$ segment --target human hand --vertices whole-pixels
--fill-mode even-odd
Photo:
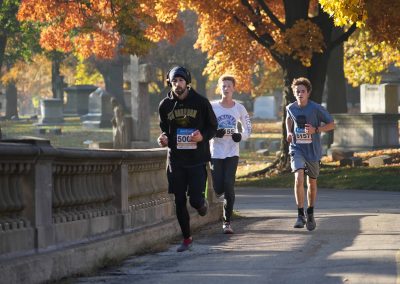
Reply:
[[[232,140],[237,143],[241,141],[242,137],[241,133],[233,133],[232,136]]]
[[[217,138],[221,138],[226,134],[226,130],[223,128],[219,128],[218,130],[217,128],[216,136]]]
[[[198,130],[194,131],[191,135],[191,141],[196,142],[201,142],[203,139],[203,137],[200,131]]]
[[[291,143],[293,140],[293,133],[292,132],[288,132],[287,134],[287,138],[286,139],[288,143]]]
[[[160,135],[157,140],[159,146],[164,147],[166,147],[168,144],[168,137],[163,133],[161,134]]]
[[[310,124],[305,124],[305,133],[312,134],[316,133],[315,130],[316,128],[314,127]]]

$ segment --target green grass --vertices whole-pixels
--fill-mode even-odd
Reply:
[[[0,122],[3,136],[7,139],[19,138],[23,136],[32,136],[50,140],[52,145],[55,147],[65,147],[86,148],[89,146],[83,142],[88,141],[112,141],[112,128],[90,129],[83,128],[78,117],[73,117],[71,118],[65,118],[65,123],[58,126],[41,126],[39,127],[34,125],[34,121],[25,120],[17,121],[4,121]],[[40,128],[50,129],[61,128],[62,135],[50,134],[48,130],[45,134],[40,134],[36,131]]]
[[[399,179],[400,167],[398,166],[385,166],[376,168],[362,167],[353,168],[345,167],[322,167],[318,182],[318,188],[351,189],[379,190],[396,191],[400,191]],[[236,181],[236,186],[274,187],[281,188],[292,188],[294,184],[294,175],[291,173],[286,173],[277,176],[269,177],[242,179]]]
[[[49,140],[54,147],[65,147],[84,148],[88,148],[88,144],[90,141],[97,142],[112,142],[113,139],[112,128],[98,128],[88,129],[83,127],[79,117],[68,117],[64,119],[66,123],[56,126],[35,126],[36,121],[24,119],[17,121],[4,120],[0,122],[3,138],[7,139],[20,138],[23,136],[31,136]],[[151,126],[151,139],[155,140],[159,133],[156,117],[152,117],[150,122]],[[61,128],[62,135],[58,135],[52,134],[47,131],[46,134],[40,134],[36,131],[40,128],[50,129]]]

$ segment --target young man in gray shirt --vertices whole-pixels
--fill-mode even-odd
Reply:
[[[334,129],[334,123],[333,119],[326,109],[320,105],[310,100],[310,96],[312,88],[310,81],[303,77],[293,79],[292,88],[296,101],[290,104],[286,107],[287,115],[286,119],[287,139],[289,146],[289,152],[291,159],[291,168],[294,173],[295,177],[294,193],[298,210],[298,216],[294,228],[303,228],[305,224],[309,231],[315,230],[316,222],[314,216],[314,208],[316,200],[317,190],[317,180],[320,168],[320,161],[322,154],[320,137],[320,133],[329,131]],[[307,176],[307,201],[308,207],[304,213],[304,203],[305,199],[304,188],[305,173]]]

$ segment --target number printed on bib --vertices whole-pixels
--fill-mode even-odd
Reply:
[[[227,136],[231,136],[234,132],[235,134],[235,128],[225,128],[225,135]]]
[[[296,142],[298,144],[308,144],[312,143],[312,138],[311,134],[309,134],[305,133],[305,128],[298,128],[298,126],[295,130]]]
[[[195,130],[196,129],[186,128],[178,128],[177,131],[177,149],[197,149],[197,142],[193,142],[189,140],[191,140],[191,135]]]

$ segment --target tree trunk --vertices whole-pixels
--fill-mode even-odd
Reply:
[[[327,50],[322,54],[317,54],[313,56],[312,64],[308,71],[308,78],[312,85],[312,90],[310,99],[317,103],[321,104],[322,100],[325,83],[327,70],[328,66],[329,54]]]
[[[123,80],[123,60],[122,56],[117,55],[117,57],[112,60],[96,60],[95,63],[97,68],[102,75],[105,83],[105,88],[108,93],[112,96],[116,98],[119,103],[123,106],[125,111],[127,110],[127,106],[124,99]]]
[[[5,49],[7,42],[7,36],[4,35],[0,35],[0,70],[2,69],[2,65],[3,65]]]
[[[309,79],[312,85],[311,100],[321,104],[328,66],[328,62],[331,50],[331,40],[332,32],[334,27],[333,20],[328,14],[323,11],[320,5],[318,7],[318,15],[311,19],[320,29],[324,38],[325,46],[323,53],[314,54],[309,68],[304,67],[300,62],[288,57],[283,58],[276,54],[276,58],[282,68],[284,75],[284,84],[282,106],[282,123],[281,154],[278,160],[279,162],[277,165],[278,170],[286,170],[290,168],[290,159],[288,151],[289,146],[286,140],[286,106],[295,100],[291,89],[291,85],[294,78],[305,77]],[[300,19],[308,20],[308,11],[310,0],[284,0],[285,14],[285,27],[289,28]],[[265,173],[272,167],[267,168],[256,172],[257,175]],[[265,47],[271,51],[270,45],[266,44]],[[248,176],[253,176],[251,172]],[[342,40],[346,40],[344,37]]]
[[[295,98],[292,91],[291,86],[293,79],[300,77],[307,77],[307,68],[298,61],[293,60],[291,57],[286,57],[284,67],[283,65],[284,82],[282,106],[282,123],[281,121],[282,129],[282,133],[280,150],[281,154],[279,160],[278,169],[284,171],[289,169],[290,165],[290,159],[288,151],[289,145],[286,139],[286,123],[285,125],[286,117],[286,106],[291,103],[295,101]]]
[[[287,56],[286,56],[283,61],[282,67],[284,76],[284,82],[282,106],[282,133],[279,162],[277,166],[280,171],[288,170],[290,166],[290,162],[288,150],[288,144],[286,140],[286,106],[295,100],[291,87],[292,82],[294,78],[303,77],[307,77],[307,69],[299,61]],[[285,16],[285,23],[287,27],[292,27],[299,19],[308,19],[308,14],[309,0],[284,0]]]
[[[192,73],[192,74],[196,80],[196,86],[195,90],[201,95],[206,97],[206,82],[207,80],[205,76],[201,74],[202,70],[199,70],[199,72],[196,72],[197,70],[193,72]],[[193,80],[193,77],[192,78]]]
[[[10,81],[6,86],[6,113],[5,118],[9,119],[13,117],[18,117],[17,98],[17,89],[14,81]]]
[[[329,56],[329,50],[326,48],[322,54],[314,54],[312,60],[311,65],[308,69],[298,61],[288,57],[284,61],[283,65],[281,66],[284,72],[284,83],[282,108],[283,112],[282,119],[282,125],[281,152],[280,161],[277,167],[281,170],[285,170],[290,168],[290,162],[288,150],[288,144],[286,140],[286,127],[285,123],[286,117],[286,106],[295,100],[291,88],[292,80],[299,77],[305,77],[309,79],[312,85],[311,99],[321,104],[326,75]],[[290,26],[300,19],[306,19],[309,5],[309,1],[305,0],[285,0],[286,24],[290,23]],[[319,6],[319,15],[312,20],[321,28],[327,47],[330,41],[333,25],[333,21]]]
[[[348,110],[347,107],[346,80],[345,81],[344,71],[343,67],[344,53],[343,43],[331,50],[330,58],[328,63],[327,78],[327,110],[331,113],[347,113]],[[335,27],[332,37],[337,38],[343,30]]]

